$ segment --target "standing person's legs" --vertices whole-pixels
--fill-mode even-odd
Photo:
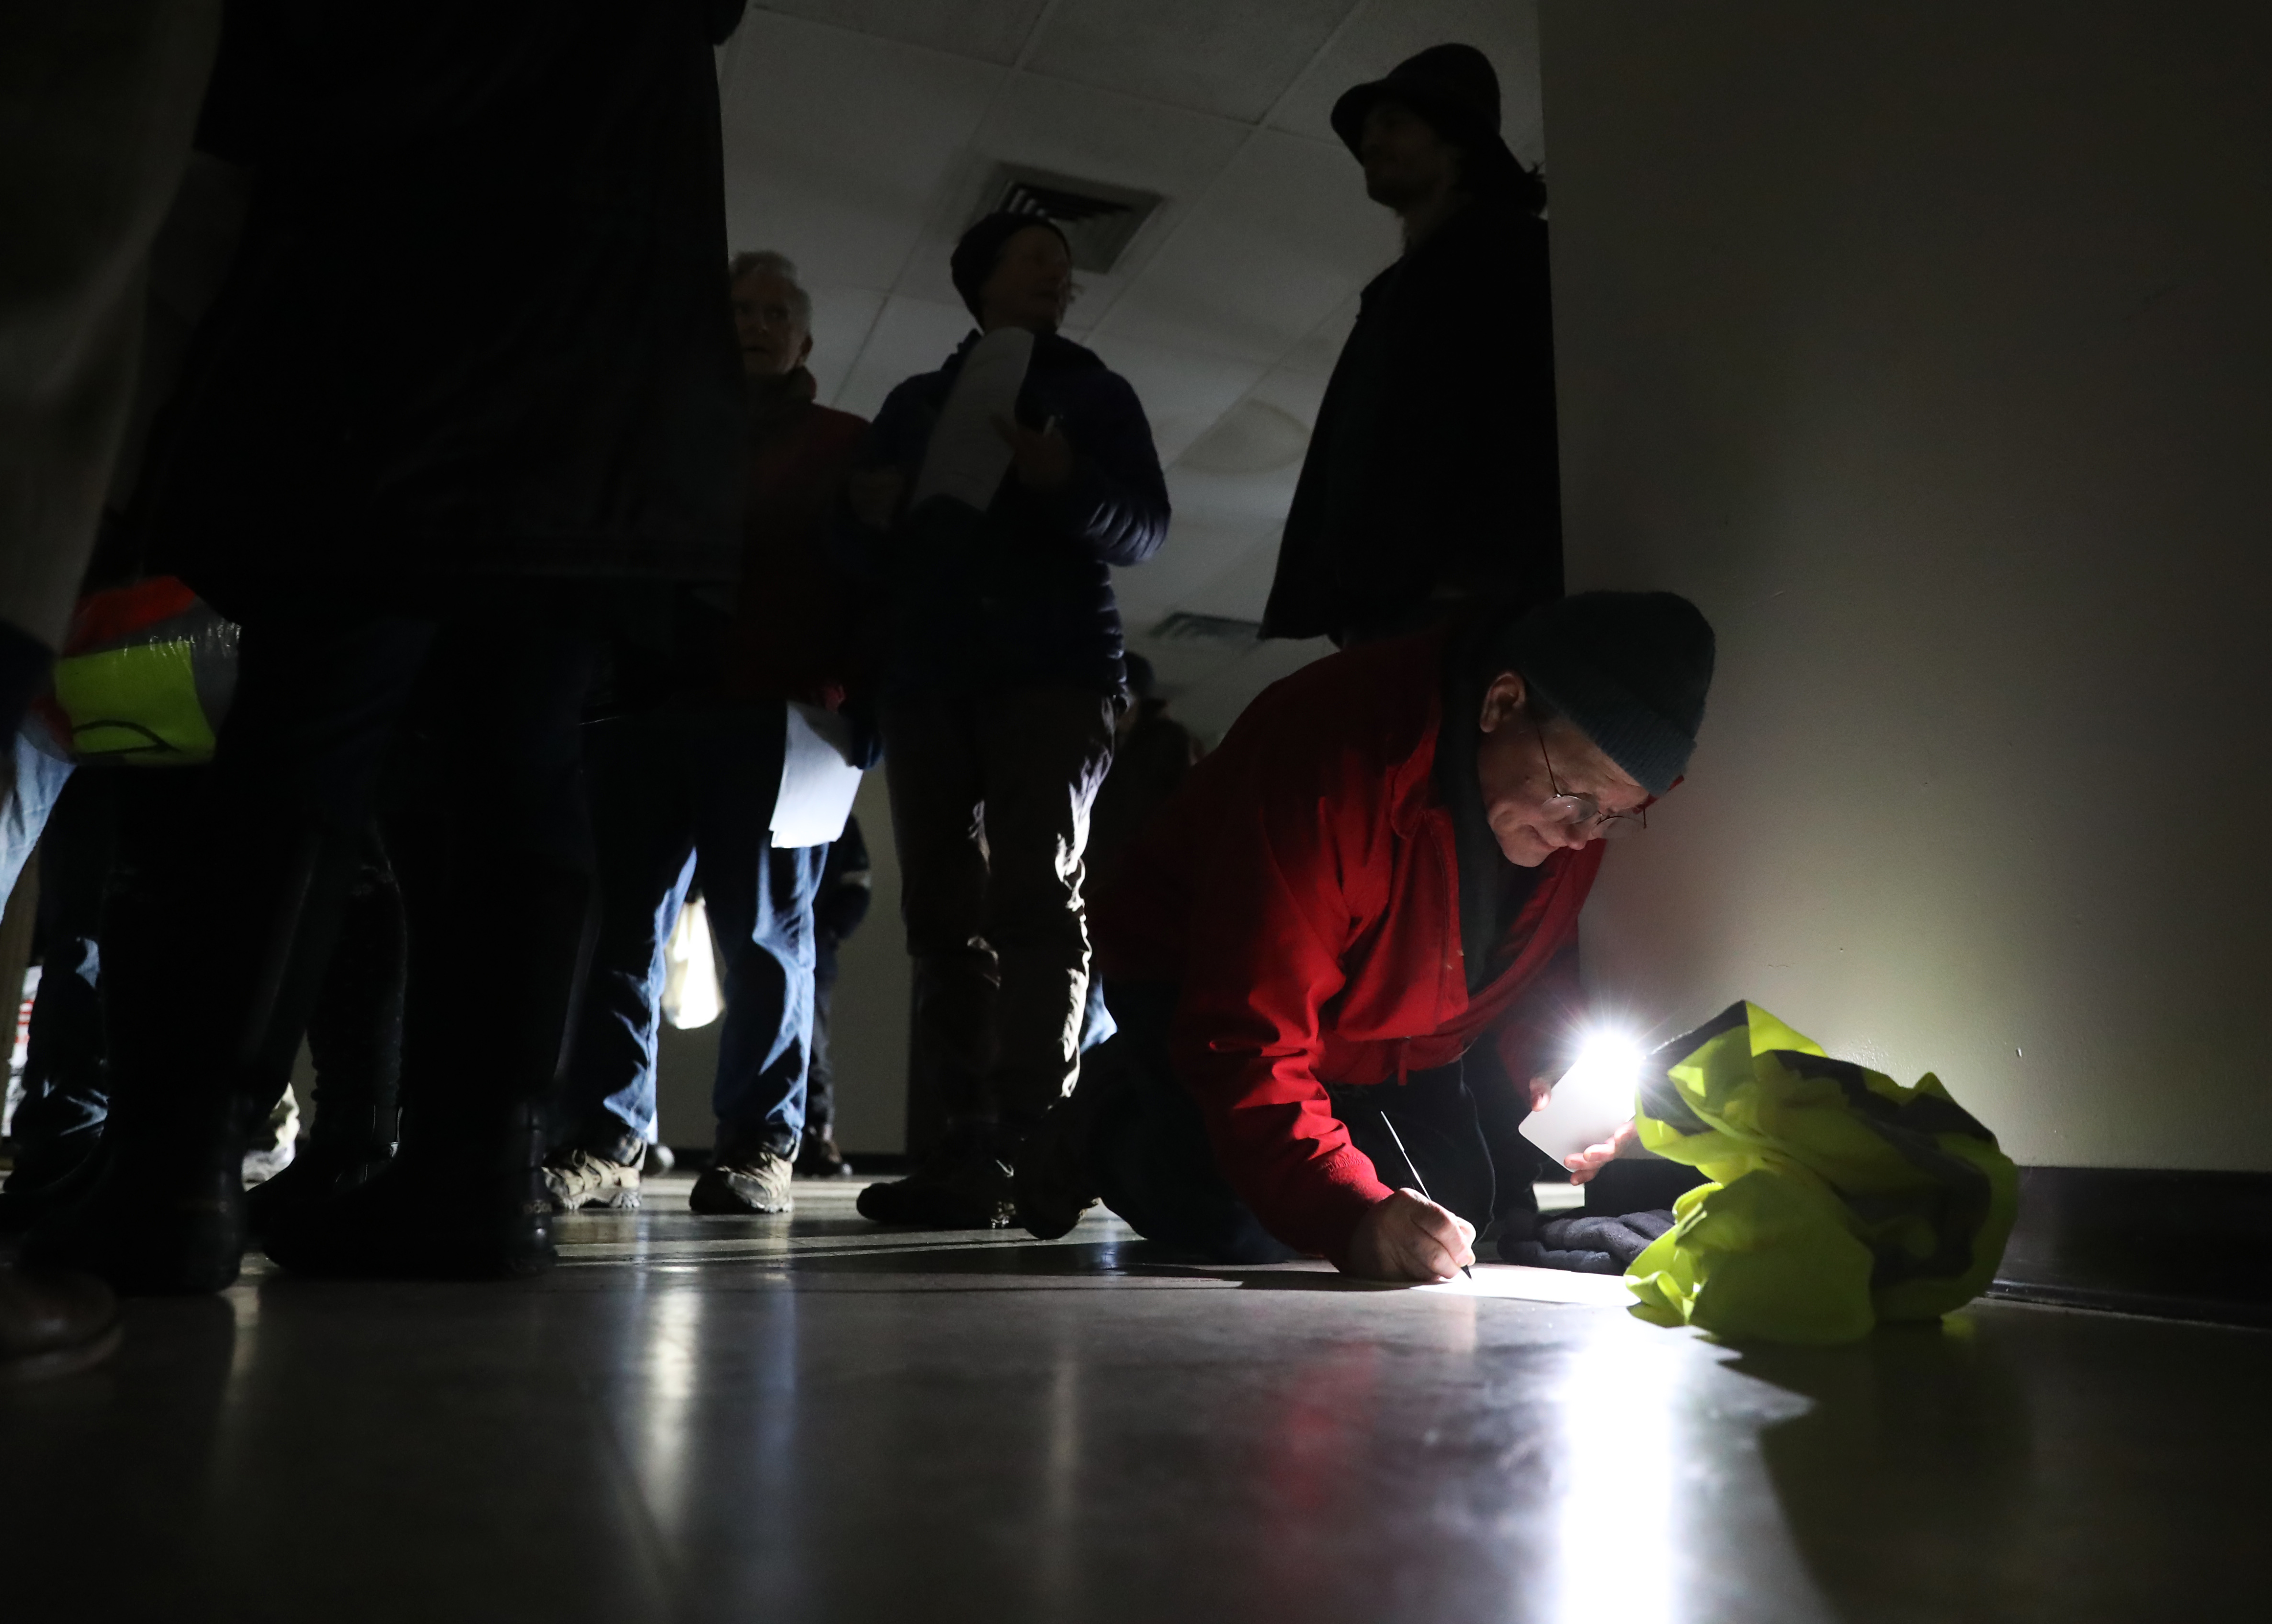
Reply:
[[[401,892],[380,833],[375,825],[367,832],[357,868],[342,905],[337,939],[306,1024],[305,1043],[314,1073],[310,1096],[314,1126],[301,1135],[292,1163],[247,1195],[248,1215],[256,1235],[289,1206],[318,1203],[374,1177],[393,1154],[407,963],[407,924]]]
[[[273,1106],[289,1075],[360,853],[382,759],[436,633],[430,615],[377,606],[344,588],[270,586],[227,593],[223,609],[243,626],[237,689],[201,793],[186,819],[142,818],[106,904],[102,933],[107,1039],[113,1098],[101,1176],[85,1199],[41,1220],[26,1249],[84,1266],[137,1290],[213,1290],[234,1279],[243,1243],[242,1151],[246,1128]]]
[[[833,990],[838,973],[840,945],[833,937],[820,935],[816,938],[812,1032],[807,1069],[806,1126],[797,1160],[797,1173],[805,1177],[836,1177],[849,1171],[834,1141],[834,1077],[830,1030]]]
[[[1109,768],[1114,738],[1112,702],[1097,692],[1066,687],[1011,689],[982,701],[978,711],[985,793],[984,831],[990,861],[984,935],[999,959],[998,1058],[988,1079],[990,1105],[1012,1135],[1029,1128],[1070,1089],[1078,1072],[1080,1039],[1088,985],[1089,948],[1081,886],[1090,807]]]
[[[989,875],[982,758],[975,725],[975,701],[963,694],[891,695],[882,708],[885,766],[901,877],[901,911],[918,990],[910,1069],[937,1079],[947,1130],[913,1177],[863,1190],[858,1210],[877,1222],[990,1228],[1007,1222],[1013,1208],[1006,1168],[997,1166],[992,1106],[983,1086],[999,1053],[997,1035],[998,965],[984,933]]]
[[[30,1021],[24,1090],[12,1128],[17,1158],[6,1187],[9,1196],[19,1198],[57,1183],[93,1151],[109,1109],[101,997],[101,913],[116,846],[117,794],[123,788],[116,771],[78,773],[66,784],[40,839],[39,935],[44,943],[45,966]]]
[[[690,1196],[694,1211],[712,1212],[783,1211],[790,1206],[789,1181],[803,1122],[814,964],[812,906],[824,847],[796,850],[772,847],[769,825],[781,770],[785,716],[773,707],[720,715],[709,729],[719,743],[706,754],[699,806],[698,869],[720,958],[725,1009],[713,1099],[717,1124],[717,1158]]]
[[[580,719],[601,641],[577,623],[578,603],[567,593],[503,587],[461,599],[446,621],[420,695],[419,726],[430,729],[448,812],[442,852],[405,893],[412,942],[401,1087],[401,1151],[383,1173],[268,1239],[269,1255],[286,1267],[310,1272],[428,1278],[486,1278],[535,1272],[552,1263],[549,1203],[540,1175],[546,1145],[542,1100],[558,1081],[587,951],[594,890],[591,828],[581,775]]]
[[[910,955],[917,963],[923,995],[916,1017],[916,1033],[949,1092],[945,1103],[950,1120],[968,1117],[980,1107],[975,1086],[994,1063],[998,968],[983,935],[988,876],[982,766],[970,698],[954,694],[893,695],[881,708],[885,768],[901,878],[901,912]]]
[[[584,726],[584,754],[600,883],[600,922],[566,1075],[553,1112],[555,1151],[548,1159],[547,1186],[559,1211],[595,1204],[632,1209],[639,1203],[639,1165],[656,1132],[656,1062],[666,946],[694,876],[694,806],[686,742],[665,720],[644,715],[615,718]]]

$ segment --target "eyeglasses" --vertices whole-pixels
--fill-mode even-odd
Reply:
[[[1647,805],[1632,812],[1606,811],[1593,796],[1564,791],[1556,777],[1541,727],[1533,718],[1533,727],[1553,793],[1542,805],[1548,823],[1579,825],[1588,838],[1617,839],[1647,828]]]

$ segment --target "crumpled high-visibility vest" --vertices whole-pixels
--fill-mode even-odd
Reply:
[[[39,706],[39,716],[60,752],[83,764],[186,765],[210,761],[235,683],[238,629],[174,577],[154,577],[82,599],[54,671],[53,694]]]
[[[1641,1082],[1636,1125],[1640,1143],[1656,1154],[1699,1167],[1711,1181],[1678,1198],[1674,1225],[1637,1257],[1626,1277],[1639,1316],[1663,1325],[1693,1324],[1730,1339],[1825,1345],[1857,1340],[1880,1321],[1930,1320],[1963,1305],[1989,1285],[2017,1212],[2017,1171],[1990,1133],[1928,1073],[1911,1089],[1856,1064],[1839,1061],[1758,1007],[1741,1002],[1653,1055]]]

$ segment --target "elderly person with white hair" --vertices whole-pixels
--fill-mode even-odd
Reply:
[[[714,1094],[718,1155],[692,1193],[701,1212],[785,1211],[803,1129],[814,999],[813,901],[828,847],[772,848],[767,833],[784,751],[784,701],[841,708],[851,673],[850,605],[827,561],[829,522],[865,421],[818,405],[810,371],[811,300],[781,253],[739,254],[728,272],[749,406],[744,553],[740,582],[732,603],[693,594],[680,604],[668,658],[632,645],[618,648],[612,693],[587,733],[586,759],[600,850],[603,920],[545,1178],[556,1209],[638,1207],[642,1165],[656,1136],[655,1062],[661,949],[691,888],[699,888],[718,950],[726,1006]]]

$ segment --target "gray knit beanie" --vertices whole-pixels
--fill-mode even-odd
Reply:
[[[1596,592],[1574,594],[1533,610],[1494,641],[1491,668],[1515,670],[1618,765],[1653,795],[1664,793],[1685,772],[1701,722],[1715,663],[1715,633],[1700,611],[1685,599],[1669,592]]]

